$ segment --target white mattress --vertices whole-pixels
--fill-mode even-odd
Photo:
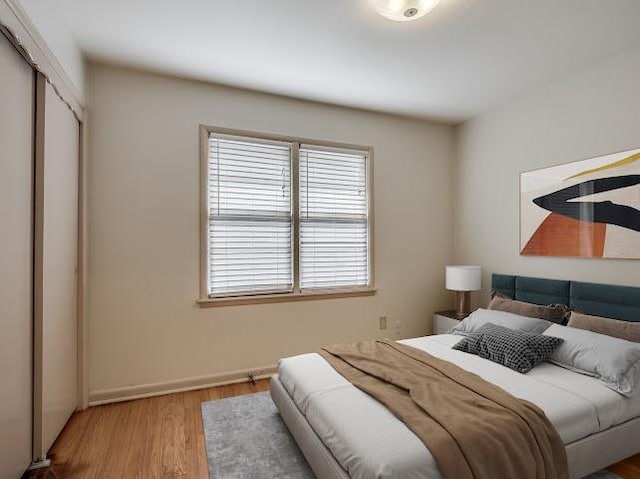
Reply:
[[[283,359],[279,362],[278,373],[283,385],[318,436],[352,478],[440,478],[439,472],[432,455],[416,435],[412,432],[385,407],[344,379],[320,355],[313,353]],[[479,357],[450,349],[462,337],[451,335],[439,335],[405,340],[401,342],[428,352],[435,356],[449,361],[490,381],[517,397],[531,401],[542,409],[555,427],[563,441],[567,444],[640,415],[640,394],[629,399],[611,390],[592,378],[546,363],[524,375]]]

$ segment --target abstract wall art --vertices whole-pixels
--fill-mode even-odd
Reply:
[[[599,258],[617,258],[640,259],[640,149],[637,149],[524,173],[520,177],[520,255],[560,256]]]

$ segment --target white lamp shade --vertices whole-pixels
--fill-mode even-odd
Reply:
[[[481,289],[482,269],[480,266],[463,265],[453,265],[451,266],[446,266],[446,289],[456,291],[476,291]]]

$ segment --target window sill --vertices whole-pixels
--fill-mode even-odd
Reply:
[[[209,298],[202,298],[197,300],[198,305],[203,308],[242,305],[250,305],[284,302],[335,299],[357,297],[372,296],[376,294],[377,289],[361,289],[355,290],[341,290],[306,293],[291,293],[271,294],[248,296]]]

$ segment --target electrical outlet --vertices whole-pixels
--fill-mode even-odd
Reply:
[[[382,330],[387,329],[387,317],[385,316],[380,316],[379,319],[379,329]]]
[[[396,338],[400,338],[402,334],[402,325],[400,320],[396,320],[394,323],[394,333]]]

